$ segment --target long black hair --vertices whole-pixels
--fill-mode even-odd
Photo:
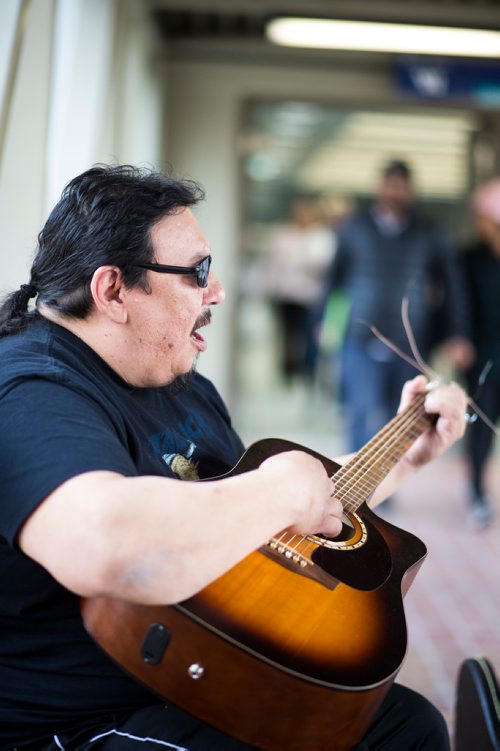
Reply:
[[[64,189],[61,198],[52,211],[38,237],[38,244],[31,270],[29,283],[21,285],[20,289],[8,295],[0,306],[0,337],[20,331],[37,316],[36,306],[42,303],[66,317],[84,319],[90,311],[93,303],[90,287],[93,274],[99,266],[114,265],[120,268],[125,286],[145,286],[145,270],[134,268],[133,264],[152,262],[154,252],[151,242],[151,229],[160,219],[182,208],[194,205],[205,197],[199,185],[192,181],[175,179],[166,173],[123,165],[116,166],[96,165],[70,181]],[[36,296],[35,310],[28,311],[29,299]]]

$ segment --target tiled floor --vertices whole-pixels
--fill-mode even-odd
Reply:
[[[406,611],[409,630],[409,647],[406,660],[398,679],[426,695],[442,710],[452,731],[453,723],[455,682],[459,665],[468,656],[486,655],[500,673],[500,503],[500,460],[496,455],[489,467],[490,488],[496,497],[496,519],[490,527],[480,532],[471,529],[464,511],[465,468],[461,457],[455,451],[424,469],[401,490],[389,520],[417,534],[427,545],[428,556],[406,598]]]
[[[453,735],[454,694],[458,668],[464,657],[486,655],[500,673],[500,454],[498,450],[489,467],[489,483],[497,513],[496,521],[487,529],[479,533],[471,528],[465,509],[466,475],[460,447],[453,447],[448,454],[419,472],[399,492],[390,510],[384,513],[389,521],[416,534],[427,544],[428,555],[406,598],[406,609],[409,631],[408,655],[397,680],[424,694],[442,710]],[[326,403],[321,396],[302,393],[300,388],[287,391],[262,389],[254,382],[240,402],[238,426],[247,442],[262,437],[277,436],[291,439],[315,449],[328,456],[337,456],[344,452],[339,414],[334,405]]]

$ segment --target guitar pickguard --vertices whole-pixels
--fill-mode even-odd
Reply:
[[[325,545],[318,545],[311,557],[315,565],[319,567],[328,574],[347,585],[363,591],[372,591],[383,585],[390,575],[392,567],[392,561],[389,549],[381,534],[365,515],[367,510],[362,507],[358,511],[367,533],[361,545],[355,543],[351,546],[347,544],[332,547]],[[377,560],[377,565],[373,566],[373,560]],[[331,543],[335,543],[334,537]]]
[[[299,575],[308,577],[319,582],[329,589],[333,589],[340,582],[364,591],[372,591],[381,586],[390,575],[392,564],[390,552],[382,536],[369,520],[362,518],[367,509],[361,508],[361,514],[350,513],[346,518],[348,522],[343,525],[347,529],[342,539],[326,537],[322,535],[309,535],[302,538],[285,534],[278,538],[272,538],[267,545],[260,547],[260,552]],[[369,562],[377,559],[377,567],[373,568]],[[314,550],[305,552],[312,545]]]

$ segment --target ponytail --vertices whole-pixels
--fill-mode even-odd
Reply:
[[[29,300],[37,295],[37,290],[35,286],[31,284],[22,284],[18,290],[8,295],[4,300],[0,306],[0,337],[16,333],[24,329],[28,324],[36,315],[36,311],[28,311]]]

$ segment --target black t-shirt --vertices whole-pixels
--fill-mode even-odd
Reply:
[[[137,389],[124,382],[91,348],[65,329],[42,319],[31,324],[25,332],[0,339],[0,747],[7,748],[82,726],[98,717],[150,703],[152,695],[118,668],[94,643],[83,627],[79,611],[79,598],[64,589],[40,566],[20,552],[15,541],[21,525],[42,500],[66,480],[87,471],[110,470],[127,476],[152,475],[179,477],[184,469],[195,467],[200,478],[213,477],[228,471],[242,455],[243,445],[232,428],[227,410],[211,382],[196,374],[187,389],[174,393],[171,388]]]

